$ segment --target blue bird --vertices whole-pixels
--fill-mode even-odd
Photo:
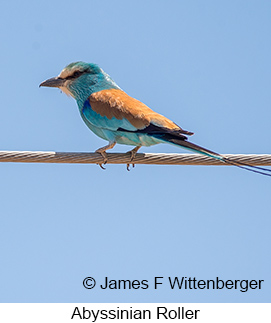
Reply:
[[[184,130],[175,123],[162,115],[155,112],[141,102],[131,97],[127,94],[115,83],[111,77],[107,74],[97,65],[92,63],[78,62],[74,62],[65,67],[58,76],[47,80],[41,83],[40,86],[60,88],[65,93],[73,97],[77,102],[81,116],[88,127],[91,130],[98,136],[108,141],[108,145],[95,150],[102,155],[104,165],[107,161],[106,151],[114,147],[116,143],[134,146],[136,147],[130,151],[132,162],[139,148],[143,146],[150,146],[161,143],[168,143],[182,147],[190,150],[248,170],[271,176],[271,175],[247,168],[249,167],[271,172],[271,170],[260,167],[239,163],[224,156],[187,141],[187,136],[193,135],[192,132]],[[129,163],[126,168],[129,169]]]

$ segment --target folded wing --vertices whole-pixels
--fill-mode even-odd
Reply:
[[[112,89],[108,90],[103,90],[92,94],[85,104],[82,112],[88,120],[91,123],[95,126],[101,127],[105,129],[116,131],[122,131],[144,133],[155,136],[164,133],[173,133],[180,138],[185,139],[184,135],[191,135],[194,133],[184,130],[167,118],[155,112],[141,102],[131,97],[121,90],[117,89]]]

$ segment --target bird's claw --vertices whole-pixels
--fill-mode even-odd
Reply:
[[[103,165],[106,165],[108,160],[105,152],[95,151],[98,153],[103,157],[103,162],[101,163],[96,164],[99,165],[103,170],[107,170],[106,169]]]
[[[98,164],[104,171],[106,168],[102,166],[106,164],[107,164],[108,159],[107,158],[106,150],[111,149],[115,146],[116,142],[108,142],[110,143],[106,146],[100,148],[95,151],[95,153],[99,153],[103,158],[103,162],[102,163],[98,163]]]
[[[140,146],[138,146],[136,147],[127,153],[130,153],[131,156],[130,161],[131,162],[133,161],[135,157],[138,150],[139,150]],[[128,163],[127,166],[127,171],[130,171],[130,163]],[[133,169],[135,166],[135,165],[133,162],[132,165]]]
[[[101,169],[106,170],[106,169],[107,168],[103,167],[103,163],[99,164],[96,165],[99,165]],[[104,164],[105,164],[105,163],[104,162]]]
[[[130,150],[131,157],[130,162],[132,162],[135,157],[136,153],[137,152],[131,151]],[[127,166],[127,171],[130,171],[130,163],[128,163]],[[132,165],[133,169],[135,166],[135,165],[133,162]]]
[[[129,169],[130,165],[131,164],[127,164],[127,171],[130,171],[130,167]],[[132,164],[133,169],[135,166],[135,164]]]

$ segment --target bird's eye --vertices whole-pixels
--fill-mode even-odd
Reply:
[[[72,76],[73,77],[75,78],[80,76],[82,73],[81,71],[75,71]]]
[[[87,70],[83,70],[83,71],[78,70],[76,71],[72,74],[66,77],[67,80],[70,80],[75,79],[82,75],[83,74],[87,73]]]
[[[73,79],[77,78],[81,75],[85,73],[82,71],[75,71],[71,76],[70,74],[67,78],[66,76],[66,79]]]

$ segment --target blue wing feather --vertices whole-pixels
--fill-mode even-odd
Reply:
[[[152,137],[147,134],[143,133],[137,133],[137,128],[132,125],[128,120],[124,118],[120,120],[114,117],[109,120],[106,116],[102,116],[91,109],[88,99],[80,111],[82,118],[90,130],[91,130],[98,136],[104,139],[112,142],[114,141],[120,144],[140,146],[149,146],[154,145],[162,141]],[[124,131],[119,131],[120,127]]]
[[[81,114],[84,120],[86,119],[90,124],[96,127],[101,128],[102,128],[113,131],[117,131],[118,127],[124,129],[128,131],[135,131],[138,129],[132,125],[128,120],[124,118],[122,119],[118,119],[114,117],[113,116],[110,120],[105,116],[101,116],[101,115],[92,110],[91,106],[88,100],[86,100],[83,107],[81,110]]]

